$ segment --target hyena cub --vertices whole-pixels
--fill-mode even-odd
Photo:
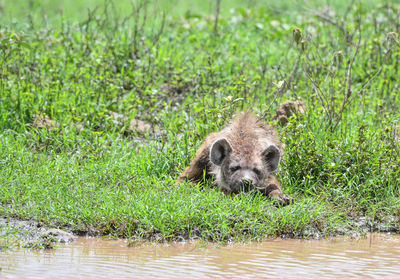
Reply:
[[[274,176],[277,169],[282,155],[282,145],[279,141],[273,128],[263,122],[250,113],[246,112],[239,115],[236,120],[221,131],[208,135],[204,143],[199,149],[195,158],[182,174],[179,176],[178,183],[184,180],[190,180],[194,182],[200,181],[203,177],[203,173],[208,177],[214,177],[216,185],[226,193],[236,193],[257,189],[270,198],[274,199],[284,206],[291,202],[292,198],[283,194],[279,183]]]

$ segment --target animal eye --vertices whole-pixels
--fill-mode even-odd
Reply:
[[[256,175],[260,176],[261,175],[261,171],[259,169],[255,168],[253,170],[255,174],[256,172]]]
[[[232,172],[234,172],[240,169],[240,166],[233,166],[235,167],[231,167],[230,170]]]

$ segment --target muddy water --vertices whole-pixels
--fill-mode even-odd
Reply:
[[[202,246],[198,243],[182,244],[154,245],[149,244],[129,249],[124,241],[79,238],[75,243],[63,246],[53,251],[40,251],[24,250],[4,252],[0,252],[0,278],[158,278],[343,278],[393,278],[400,277],[400,235],[391,235],[375,234],[361,240],[355,240],[340,238],[329,240],[288,240],[276,239],[259,243],[237,244],[219,247],[215,245]]]

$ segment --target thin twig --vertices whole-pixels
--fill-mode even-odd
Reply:
[[[214,27],[214,31],[215,35],[218,35],[218,23],[220,8],[220,4],[221,0],[216,0],[215,8],[215,12]]]
[[[308,78],[309,78],[313,85],[314,90],[317,94],[317,95],[321,102],[322,106],[324,110],[328,115],[331,122],[331,115],[329,111],[326,107],[325,103],[328,104],[328,102],[326,99],[324,103],[324,98],[326,98],[323,92],[323,91],[316,82],[307,71],[304,71]]]
[[[357,57],[361,43],[362,34],[361,31],[361,20],[359,17],[358,22],[358,27],[359,37],[354,54],[348,62],[348,65],[345,78],[346,83],[346,87],[343,98],[341,106],[338,114],[338,118],[334,127],[333,126],[333,130],[335,129],[342,118],[343,112],[346,105],[346,104],[351,96],[352,92],[351,87],[351,73],[354,62],[356,57]]]
[[[281,88],[282,88],[286,85],[284,85],[278,90],[277,94],[275,94],[274,98],[270,103],[266,110],[264,110],[264,113],[259,120],[263,119],[265,120],[267,114],[270,110],[271,107],[273,103],[275,103],[276,100],[279,95],[281,95]]]
[[[352,8],[355,1],[356,0],[352,0],[347,7],[347,8],[343,16],[342,22],[337,21],[339,20],[334,20],[333,18],[326,14],[317,11],[310,8],[307,8],[309,14],[313,15],[318,18],[336,27],[345,37],[347,41],[347,42],[352,43],[352,38],[349,33],[344,26],[344,25],[347,21],[347,17]]]
[[[363,92],[367,85],[373,80],[380,74],[382,70],[384,65],[380,65],[382,66],[362,85],[360,90],[357,90],[357,93],[359,93]],[[355,94],[353,95],[352,95],[350,100],[347,102],[349,103],[354,99],[356,95],[358,95],[359,94]]]
[[[283,80],[283,82],[282,86],[279,87],[278,90],[277,94],[275,94],[274,98],[265,111],[261,118],[261,119],[265,119],[266,116],[268,112],[269,112],[272,105],[276,100],[278,96],[281,97],[282,97],[285,90],[285,89],[290,87],[291,80],[292,80],[298,67],[299,62],[301,58],[303,52],[301,52],[298,56],[295,63],[294,64],[288,77],[287,80]],[[298,96],[294,93],[296,96],[296,97]]]

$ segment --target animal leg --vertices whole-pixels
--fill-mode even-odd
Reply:
[[[284,194],[283,193],[281,189],[280,184],[274,176],[272,176],[268,178],[267,182],[267,186],[263,191],[263,195],[267,196],[273,200],[277,201],[279,204],[284,206],[289,204],[293,202],[293,198],[289,196]]]
[[[200,181],[203,177],[203,172],[208,170],[209,160],[209,146],[207,146],[203,145],[199,150],[197,154],[191,163],[179,177],[177,181],[177,185],[184,181],[188,180],[193,182],[196,183]]]

